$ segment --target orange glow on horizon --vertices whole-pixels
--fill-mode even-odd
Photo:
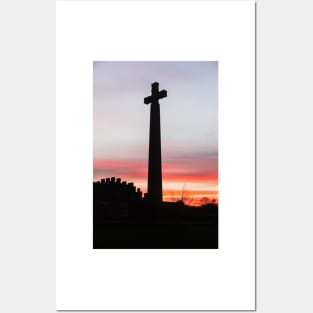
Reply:
[[[194,206],[198,206],[209,203],[218,203],[218,191],[216,190],[183,190],[185,191],[179,190],[163,190],[163,201],[170,202],[176,202],[182,200],[185,204]]]
[[[202,160],[192,160],[186,164],[178,162],[175,164],[163,163],[162,175],[163,181],[163,201],[172,202],[183,200],[186,205],[199,206],[208,203],[218,203],[218,179],[217,166],[210,166]],[[143,193],[147,192],[147,166],[146,161],[142,160],[94,160],[94,181],[99,181],[103,178],[110,177],[122,178],[122,181],[133,182],[136,187],[141,189]]]

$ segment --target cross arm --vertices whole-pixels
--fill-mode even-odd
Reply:
[[[158,97],[159,99],[167,97],[167,91],[165,90],[161,90],[158,95]]]
[[[144,103],[147,104],[151,103],[152,101],[152,97],[150,96],[144,98]]]

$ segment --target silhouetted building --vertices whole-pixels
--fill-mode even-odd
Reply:
[[[136,188],[132,182],[127,184],[124,180],[121,184],[121,178],[110,177],[112,178],[101,179],[101,181],[95,182],[93,183],[94,195],[94,202],[104,201],[127,202],[135,200],[138,200],[142,198],[142,193],[138,187],[137,191]]]

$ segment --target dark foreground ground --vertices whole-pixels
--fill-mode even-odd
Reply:
[[[93,249],[127,249],[131,248],[136,249],[218,249],[218,219],[217,215],[218,209],[217,205],[208,205],[201,208],[194,208],[186,206],[182,204],[167,204],[163,203],[160,207],[150,207],[152,206],[134,204],[126,208],[120,205],[98,205],[94,207],[93,244]]]
[[[94,249],[102,249],[106,248],[115,249],[125,249],[129,248],[142,249],[214,249],[218,248],[217,225],[185,223],[187,224],[177,223],[173,224],[161,223],[152,224],[144,223],[117,222],[115,223],[94,224]]]

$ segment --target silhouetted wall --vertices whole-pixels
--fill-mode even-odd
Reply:
[[[127,202],[140,199],[142,198],[142,193],[140,189],[135,187],[132,182],[128,183],[124,180],[122,183],[121,178],[110,177],[110,178],[101,179],[101,181],[95,182],[93,183],[94,201],[114,201]]]

